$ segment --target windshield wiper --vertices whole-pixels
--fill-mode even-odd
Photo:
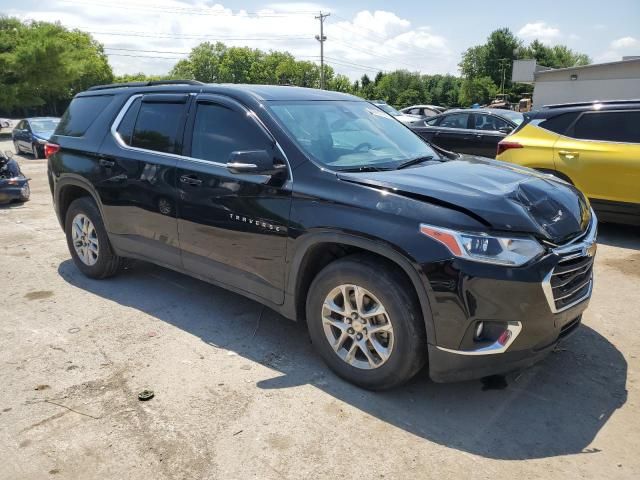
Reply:
[[[343,172],[375,172],[386,171],[393,170],[390,168],[377,167],[369,165],[365,165],[363,166],[355,167],[339,169],[338,171]]]
[[[397,169],[401,169],[414,165],[428,161],[433,160],[434,157],[431,154],[430,156],[426,156],[414,158],[401,163],[395,168]]]

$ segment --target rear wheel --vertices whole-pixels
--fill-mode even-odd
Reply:
[[[307,321],[310,335],[316,349],[331,369],[345,379],[364,388],[377,390],[390,388],[405,382],[418,372],[426,360],[426,337],[421,313],[411,285],[400,273],[383,261],[364,255],[354,255],[333,262],[318,274],[311,285],[307,301]]]
[[[114,254],[108,238],[107,233],[98,209],[91,197],[82,197],[73,201],[67,210],[65,222],[65,231],[69,250],[76,266],[82,273],[89,277],[99,279],[105,278],[115,275],[121,267],[124,259]]]

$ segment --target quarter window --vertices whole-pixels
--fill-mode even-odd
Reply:
[[[136,120],[139,110],[141,102],[141,97],[137,97],[132,103],[118,126],[117,131],[121,138],[127,145],[131,145],[131,141]]]
[[[571,112],[569,113],[564,113],[548,119],[540,123],[540,127],[558,134],[564,134],[581,112]]]
[[[587,113],[581,116],[574,126],[574,137],[580,139],[607,141],[616,142],[640,143],[640,111],[620,111],[618,112],[599,112]]]
[[[266,136],[257,126],[248,120],[246,115],[219,104],[205,103],[200,103],[197,108],[193,132],[191,148],[191,157],[225,164],[229,159],[231,153],[235,151],[260,150],[269,150],[271,145]]]

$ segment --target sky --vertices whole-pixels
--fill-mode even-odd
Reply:
[[[276,2],[252,0],[91,0],[0,0],[0,14],[18,17],[24,20],[58,21],[67,27],[88,31],[103,44],[115,74],[143,72],[147,74],[166,74],[178,60],[186,57],[191,48],[204,41],[221,41],[229,45],[288,51],[301,60],[319,61],[320,46],[315,37],[319,32],[319,22],[315,17],[321,12],[331,14],[325,21],[325,60],[337,72],[347,75],[353,80],[365,74],[402,69],[430,74],[441,73],[458,74],[458,66],[462,53],[469,47],[483,43],[490,32],[500,27],[508,27],[526,43],[538,39],[547,44],[564,44],[577,51],[588,54],[594,62],[617,61],[624,55],[640,55],[640,0],[571,0],[534,0],[524,3],[483,2],[462,0],[381,1],[369,0],[306,2]]]

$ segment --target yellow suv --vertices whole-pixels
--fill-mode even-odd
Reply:
[[[630,101],[612,101],[548,106],[525,115],[525,120],[520,127],[498,144],[497,159],[551,173],[573,184],[588,196],[600,219],[606,221],[640,225],[640,100]]]

